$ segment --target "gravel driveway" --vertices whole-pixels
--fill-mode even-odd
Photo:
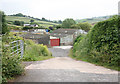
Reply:
[[[22,76],[16,78],[15,82],[118,82],[118,72],[113,70],[108,69],[100,66],[97,66],[93,64],[81,61],[77,61],[70,58],[68,56],[69,48],[70,50],[71,46],[65,47],[67,46],[63,46],[61,47],[57,47],[49,48],[49,49],[52,53],[55,58],[50,59],[42,61],[39,61],[33,62],[25,67],[26,71],[26,74]]]

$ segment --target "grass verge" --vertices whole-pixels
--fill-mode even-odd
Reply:
[[[69,52],[69,57],[73,58],[71,59],[79,60],[91,63],[96,65],[97,66],[102,66],[109,69],[120,71],[120,67],[114,66],[109,66],[109,65],[104,63],[104,64],[99,62],[95,62],[89,59],[81,57],[82,58],[78,57],[74,57],[73,54],[73,50],[72,48]]]

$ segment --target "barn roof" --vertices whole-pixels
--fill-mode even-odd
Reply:
[[[60,34],[56,33],[51,33],[50,36],[57,37],[65,37],[69,35],[67,34],[62,34],[58,33]]]
[[[26,38],[27,39],[37,39],[49,37],[49,35],[37,34],[28,33],[28,34],[23,35],[22,37]]]
[[[78,29],[61,29],[63,28],[55,30],[51,33],[50,34],[51,36],[56,37],[66,37],[66,36],[74,34],[77,30],[80,30]]]
[[[74,32],[75,32],[80,29],[61,29],[63,28],[55,30],[51,33],[56,33],[60,34],[58,33],[63,34],[74,34]]]

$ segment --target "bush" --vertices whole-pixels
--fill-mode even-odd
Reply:
[[[62,28],[62,25],[56,25],[56,29]]]
[[[15,76],[18,75],[23,74],[21,73],[25,71],[24,70],[23,66],[19,63],[21,62],[20,57],[16,56],[11,56],[10,53],[10,48],[8,47],[3,46],[3,51],[2,55],[3,53],[2,62],[2,82],[6,82],[8,78],[9,79],[10,79]]]
[[[26,26],[22,28],[24,29],[22,30],[33,29],[33,27],[27,26]]]
[[[13,23],[14,25],[23,26],[24,22],[25,21],[14,21]]]
[[[9,43],[15,40],[19,40],[23,38],[13,36],[13,34],[11,33],[7,34],[2,36],[2,82],[7,82],[7,79],[10,79],[17,75],[23,74],[21,73],[24,72],[24,69],[22,65],[21,64],[22,61],[19,56],[11,56],[10,52],[11,54],[11,50],[9,46],[5,46],[8,45],[9,45]]]
[[[46,59],[51,58],[51,54],[48,49],[47,46],[40,44],[36,44],[31,40],[25,40],[26,45],[25,49],[25,53],[23,59],[25,61],[36,61]]]
[[[113,17],[109,19],[98,23],[89,31],[88,35],[85,36],[82,40],[78,41],[74,44],[73,51],[73,53],[74,57],[75,57],[79,59],[88,60],[86,61],[97,63],[101,65],[104,65],[108,67],[118,67],[119,65],[118,66],[118,62],[120,59],[120,48],[119,33],[120,35],[118,28],[118,22],[120,21],[120,17],[119,19],[118,16],[113,16]],[[119,69],[117,68],[116,68],[117,70]],[[80,36],[79,39],[81,38]]]

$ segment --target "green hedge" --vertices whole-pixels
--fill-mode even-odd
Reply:
[[[97,23],[89,32],[84,38],[84,39],[81,40],[75,43],[76,44],[78,45],[74,45],[73,50],[73,56],[77,58],[77,59],[81,59],[91,62],[97,63],[101,65],[104,65],[110,67],[118,67],[119,65],[118,66],[118,62],[120,59],[120,46],[119,35],[120,35],[118,27],[120,22],[119,23],[120,19],[118,16],[113,16],[113,17],[107,20]],[[117,70],[119,69],[117,68],[116,68]],[[79,38],[81,38],[80,36]]]

